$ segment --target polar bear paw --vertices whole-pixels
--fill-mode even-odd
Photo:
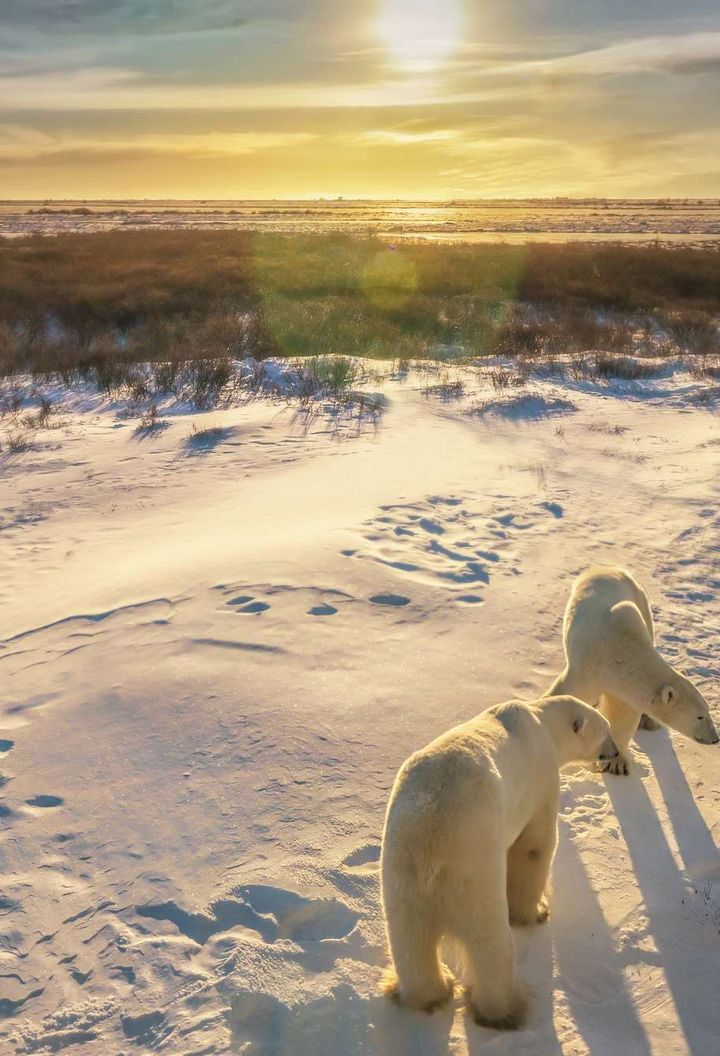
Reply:
[[[394,968],[388,968],[385,972],[382,980],[381,989],[385,996],[395,1003],[418,1011],[422,1011],[429,1014],[442,1007],[455,995],[455,981],[449,969],[443,964],[441,977],[437,985],[431,988],[416,991],[404,992],[401,988],[397,975]]]
[[[631,771],[631,761],[620,753],[615,758],[597,761],[597,771],[601,773],[609,773],[618,776],[628,776]]]
[[[497,1030],[519,1030],[523,1025],[527,1016],[528,999],[524,988],[518,988],[514,996],[503,1009],[484,1009],[473,998],[472,990],[467,989],[465,993],[466,1006],[476,1025]]]
[[[550,912],[547,898],[543,895],[537,904],[527,909],[523,909],[520,907],[510,907],[509,918],[510,924],[514,926],[529,926],[543,924],[548,920]]]

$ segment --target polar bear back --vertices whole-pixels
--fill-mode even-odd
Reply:
[[[575,581],[570,599],[564,615],[564,638],[566,654],[569,660],[576,662],[582,661],[588,652],[596,650],[598,641],[605,635],[610,622],[609,618],[613,608],[623,603],[629,603],[636,607],[647,630],[652,644],[654,636],[652,615],[648,599],[643,589],[629,573],[621,568],[612,566],[604,567],[599,566],[590,568]]]
[[[492,834],[506,849],[511,846],[537,809],[538,801],[555,789],[558,781],[557,753],[554,743],[530,706],[520,702],[510,702],[492,708],[469,721],[450,730],[410,757],[399,772],[391,796],[386,822],[386,831],[395,850],[412,858],[429,883],[433,880],[438,863],[452,861],[469,839],[477,839],[479,833]]]

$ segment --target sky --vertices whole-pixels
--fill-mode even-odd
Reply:
[[[713,0],[403,0],[0,0],[0,198],[254,198],[383,197],[417,199],[549,196],[720,197],[720,4]]]

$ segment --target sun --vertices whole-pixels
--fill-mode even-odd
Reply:
[[[378,31],[396,65],[412,69],[433,69],[441,65],[460,44],[463,28],[462,8],[465,0],[380,0],[380,10],[378,20]]]

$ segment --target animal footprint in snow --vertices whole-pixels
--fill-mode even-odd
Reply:
[[[126,1015],[121,1017],[121,1025],[124,1036],[135,1044],[150,1048],[154,1048],[172,1033],[172,1029],[168,1023],[166,1016],[162,1011],[157,1010],[136,1016]]]
[[[139,916],[170,922],[183,934],[200,945],[205,944],[211,936],[242,926],[255,931],[268,943],[281,939],[290,939],[299,943],[343,938],[352,931],[360,917],[343,903],[335,899],[309,899],[287,890],[266,885],[251,885],[234,889],[228,896],[213,903],[207,913],[195,913],[184,910],[173,901],[137,906],[136,910]]]
[[[53,795],[41,794],[33,797],[25,801],[28,806],[36,808],[41,808],[45,809],[58,807],[62,805],[64,801],[61,797]]]
[[[489,585],[493,573],[498,571],[504,555],[515,537],[532,529],[545,530],[565,514],[560,503],[545,501],[520,510],[500,506],[485,512],[469,508],[466,498],[434,496],[420,502],[382,506],[381,515],[368,522],[365,537],[366,548],[341,551],[347,557],[368,558],[397,572],[416,576],[431,585],[441,585],[453,591]],[[482,599],[478,594],[464,594],[457,599],[474,603]]]
[[[373,604],[383,606],[387,606],[404,607],[410,603],[410,599],[404,596],[389,593],[372,595],[369,600]]]
[[[294,620],[302,614],[317,617],[329,617],[337,615],[341,608],[355,600],[352,595],[332,587],[320,585],[274,584],[265,584],[234,586],[220,585],[214,589],[222,590],[228,599],[223,603],[234,613],[244,615],[257,615],[267,612],[274,607],[273,615],[277,618]],[[258,592],[250,594],[250,590]]]
[[[244,605],[236,610],[239,614],[256,615],[269,610],[270,606],[269,604],[261,601],[253,601],[248,604]]]
[[[367,874],[376,873],[379,868],[381,849],[380,845],[369,843],[359,847],[346,856],[342,863],[345,869],[354,873]]]

